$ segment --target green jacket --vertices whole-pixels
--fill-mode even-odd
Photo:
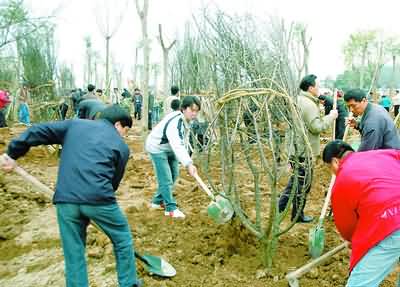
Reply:
[[[320,133],[325,130],[332,126],[334,119],[331,115],[327,115],[323,117],[321,117],[319,106],[319,99],[307,92],[301,91],[301,92],[297,99],[297,104],[299,109],[300,115],[304,123],[309,141],[311,146],[313,157],[315,158],[320,155]]]

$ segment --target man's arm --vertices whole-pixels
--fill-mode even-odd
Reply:
[[[68,121],[60,121],[48,123],[38,124],[33,126],[27,130],[18,138],[11,141],[8,147],[7,153],[11,158],[15,160],[24,155],[29,151],[30,147],[35,146],[41,145],[62,144],[64,139],[65,134],[69,125],[71,121],[67,120]]]
[[[113,178],[112,183],[115,192],[117,190],[120,183],[123,177],[128,159],[129,159],[129,150],[127,147],[125,151],[125,149],[119,153],[116,152],[115,157],[115,174]]]
[[[319,114],[319,112],[318,108],[310,105],[304,112],[303,110],[303,115],[302,117],[308,130],[313,134],[319,134],[323,131],[329,128],[337,117],[338,113],[337,114],[337,110],[331,110],[329,114],[328,115],[321,118]]]
[[[169,143],[173,151],[179,162],[180,162],[186,167],[191,164],[192,164],[192,160],[185,146],[185,140],[183,132],[183,129],[182,125],[184,124],[182,119],[178,116],[177,118],[171,121],[167,128],[166,133]]]
[[[364,125],[361,132],[362,132],[361,141],[360,146],[358,150],[359,152],[362,151],[375,150],[381,148],[384,136],[383,134],[384,128],[380,127],[379,122],[368,122],[367,126]]]
[[[358,187],[351,181],[353,180],[345,175],[337,178],[332,191],[332,205],[334,217],[334,221],[337,228],[342,237],[346,240],[351,242],[352,237],[358,222],[358,216],[356,210],[357,207],[352,195],[354,195],[355,189]]]

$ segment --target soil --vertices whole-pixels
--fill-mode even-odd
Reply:
[[[279,239],[279,244],[272,269],[266,269],[262,263],[262,248],[257,239],[235,219],[225,225],[218,225],[209,218],[206,210],[209,200],[203,191],[198,189],[191,177],[183,170],[176,186],[176,199],[187,218],[183,220],[175,220],[165,217],[161,211],[150,210],[149,205],[152,195],[156,188],[156,183],[151,162],[143,150],[143,140],[136,126],[127,138],[132,154],[124,178],[118,191],[118,200],[128,218],[134,237],[136,250],[142,253],[147,252],[154,255],[160,255],[175,267],[177,274],[174,278],[167,279],[150,276],[143,268],[142,263],[137,262],[139,276],[144,278],[146,286],[199,286],[210,287],[239,286],[268,286],[285,287],[289,284],[284,278],[287,273],[307,263],[310,259],[308,252],[308,232],[315,224],[298,224]],[[65,286],[64,280],[63,259],[54,207],[47,198],[14,173],[8,174],[0,173],[0,286],[8,287],[31,286]],[[118,286],[116,278],[114,257],[112,251],[112,245],[106,236],[92,227],[89,227],[87,246],[88,267],[90,286],[97,287],[109,287]],[[334,256],[320,266],[315,268],[300,278],[300,286],[344,286],[348,275],[349,256],[347,250]],[[35,147],[24,157],[18,161],[21,166],[52,189],[56,180],[58,165],[57,152],[52,147]],[[319,162],[315,171],[313,187],[307,204],[306,213],[318,217],[330,176],[328,170]],[[331,220],[326,220],[326,250],[330,250],[342,242]],[[9,141],[23,131],[24,127],[0,129],[0,153],[4,152]],[[395,272],[381,286],[395,286]]]

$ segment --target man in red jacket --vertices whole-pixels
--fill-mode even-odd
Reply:
[[[400,257],[400,179],[399,175],[400,165],[400,150],[375,150],[363,152],[354,152],[350,145],[340,140],[336,140],[329,143],[323,151],[323,160],[330,165],[332,171],[336,176],[331,198],[335,224],[338,230],[344,239],[351,242],[352,250],[350,261],[350,275],[346,287],[366,286],[371,287],[378,287],[380,283],[392,270]]]

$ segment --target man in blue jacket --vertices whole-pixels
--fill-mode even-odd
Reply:
[[[358,151],[364,151],[380,149],[400,149],[400,137],[392,119],[385,109],[378,105],[368,102],[365,92],[359,89],[353,89],[345,93],[344,99],[349,109],[355,117],[361,116],[360,122],[353,118],[348,119],[348,124],[360,132],[361,136],[361,142]]]
[[[63,145],[60,162],[56,187],[53,202],[56,206],[59,227],[64,254],[66,287],[89,287],[86,265],[85,252],[87,225],[92,221],[96,223],[110,239],[114,247],[119,286],[124,287],[142,286],[142,281],[137,279],[132,235],[127,220],[116,202],[115,193],[121,181],[129,155],[129,149],[123,138],[132,126],[132,117],[119,106],[115,105],[107,108],[102,112],[99,120],[91,121],[78,119],[39,124],[35,125],[27,130],[19,138],[12,140],[8,147],[6,160],[2,167],[5,171],[11,171],[16,165],[15,160],[26,154],[32,146],[55,144]]]

